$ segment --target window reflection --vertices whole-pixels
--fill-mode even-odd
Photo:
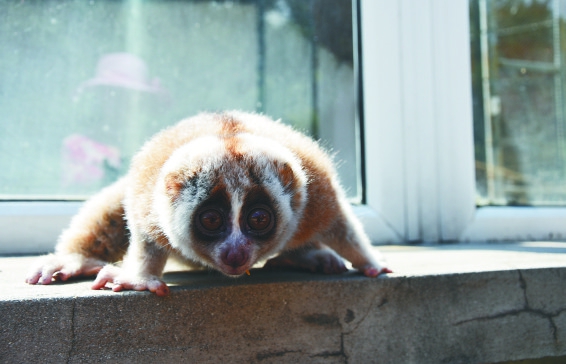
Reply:
[[[359,199],[361,195],[356,155],[359,144],[356,136],[352,22],[352,2],[348,0],[323,0],[157,1],[125,0],[58,1],[26,0],[22,1],[0,1],[0,109],[4,112],[0,128],[0,198],[17,199],[36,199],[81,198],[94,192],[126,172],[131,157],[147,138],[164,127],[199,112],[232,109],[262,112],[291,124],[323,141],[323,145],[337,153],[341,178],[351,197]]]
[[[563,17],[566,10],[566,2],[555,0],[470,0],[474,109],[477,189],[479,205],[564,205],[566,201],[566,165],[564,81],[564,56],[566,37]]]

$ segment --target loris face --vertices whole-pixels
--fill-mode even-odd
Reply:
[[[229,139],[209,137],[194,141],[178,151],[167,163],[161,176],[163,182],[157,184],[156,201],[161,201],[158,207],[160,212],[160,223],[171,245],[187,258],[214,268],[230,276],[241,275],[255,263],[279,252],[293,235],[296,230],[306,199],[306,177],[299,163],[287,150],[276,143],[252,135],[241,135]]]

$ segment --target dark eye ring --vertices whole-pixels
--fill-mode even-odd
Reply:
[[[199,220],[200,224],[206,231],[211,232],[216,232],[220,230],[224,225],[224,220],[222,215],[219,211],[212,209],[201,212],[199,216]]]
[[[253,208],[249,213],[247,217],[247,224],[252,232],[260,233],[264,233],[271,229],[273,225],[273,220],[272,213],[268,210],[264,208]]]

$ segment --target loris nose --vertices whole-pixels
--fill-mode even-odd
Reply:
[[[249,255],[245,247],[231,247],[226,249],[222,252],[221,257],[223,263],[232,267],[235,268],[239,267],[247,263],[249,258]]]

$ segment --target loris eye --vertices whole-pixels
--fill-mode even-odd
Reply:
[[[219,211],[213,210],[207,210],[200,214],[199,218],[201,226],[205,229],[212,232],[219,230],[223,225],[223,219],[222,215]]]
[[[257,232],[263,232],[271,227],[272,227],[272,218],[271,214],[268,210],[261,208],[257,208],[253,210],[248,214],[247,222],[249,227]]]

